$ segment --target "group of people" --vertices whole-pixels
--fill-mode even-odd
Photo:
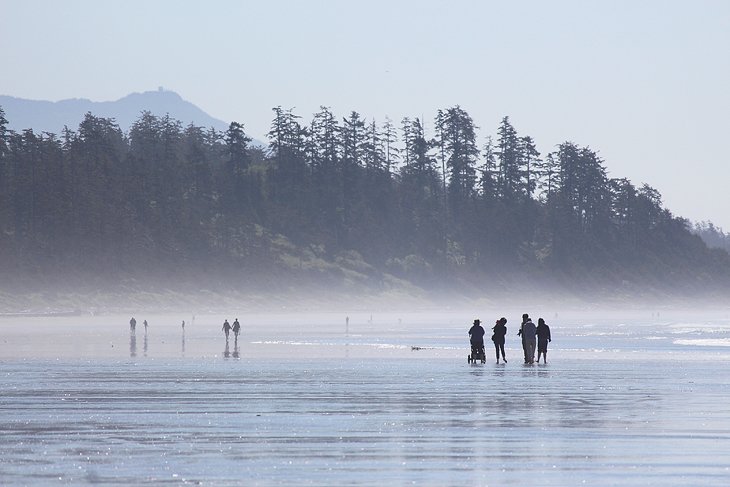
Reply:
[[[238,336],[240,332],[241,326],[237,318],[236,318],[232,325],[225,318],[222,329],[225,334],[226,340],[227,342],[229,338],[229,334],[231,330],[233,331],[235,340],[237,341]]]
[[[136,329],[136,325],[137,321],[134,317],[132,317],[129,322],[130,326],[130,331],[131,333],[135,333]],[[145,331],[146,333],[148,328],[148,324],[147,320],[144,320],[143,323]]]
[[[543,358],[543,363],[546,363],[547,350],[548,342],[551,342],[551,336],[550,329],[543,318],[539,318],[537,327],[532,321],[528,314],[522,314],[522,322],[517,335],[521,337],[525,364],[535,364],[535,352],[537,348],[537,363],[540,363],[540,358],[541,354]],[[503,317],[495,321],[495,326],[492,328],[493,334],[491,338],[494,343],[497,363],[500,364],[500,353],[504,363],[507,363],[504,347],[507,330],[506,325],[507,319]],[[473,350],[484,349],[484,339],[485,331],[479,319],[475,319],[472,326],[469,331],[471,345]]]

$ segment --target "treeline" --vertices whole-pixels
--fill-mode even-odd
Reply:
[[[704,242],[710,247],[723,249],[730,252],[730,233],[724,232],[722,228],[715,226],[711,221],[703,221],[694,223],[693,232],[701,237]]]
[[[669,285],[689,283],[725,283],[730,270],[727,252],[707,248],[686,222],[663,207],[660,193],[648,185],[636,186],[624,178],[609,178],[603,161],[595,150],[566,141],[547,154],[541,154],[530,136],[520,135],[506,116],[493,136],[480,140],[475,124],[467,112],[458,106],[438,111],[427,134],[420,118],[404,118],[400,123],[368,121],[355,112],[340,120],[325,106],[307,123],[292,111],[275,107],[267,149],[253,146],[241,123],[233,122],[224,133],[143,112],[127,134],[113,120],[87,115],[76,131],[66,129],[60,134],[10,131],[0,109],[0,251],[5,271],[42,275],[73,269],[110,274],[225,269],[235,275],[322,273],[313,262],[341,263],[368,275],[389,274],[426,286],[441,282],[464,281],[503,282],[510,278],[558,278],[564,282]]]

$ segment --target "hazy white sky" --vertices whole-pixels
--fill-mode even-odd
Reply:
[[[346,1],[200,1],[0,0],[0,94],[48,101],[79,97],[101,102],[165,86],[219,119],[241,121],[251,135],[264,141],[274,106],[294,107],[307,123],[320,105],[330,106],[341,118],[354,109],[367,118],[400,120],[404,116],[425,117],[427,131],[437,109],[459,104],[476,120],[482,140],[495,132],[501,117],[508,114],[520,135],[532,135],[543,155],[567,139],[600,151],[611,177],[629,177],[637,186],[646,181],[661,192],[666,206],[676,214],[695,220],[710,220],[730,231],[730,159],[726,144],[730,137],[730,0],[485,1],[388,0]]]

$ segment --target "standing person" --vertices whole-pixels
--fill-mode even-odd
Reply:
[[[522,337],[524,341],[525,345],[526,363],[533,364],[536,344],[536,327],[529,317],[528,317],[526,322],[522,326]]]
[[[506,327],[507,319],[503,317],[498,320],[493,328],[493,332],[492,341],[494,342],[497,362],[499,365],[500,351],[502,355],[503,361],[505,364],[507,363],[504,349],[505,338],[507,331]]]
[[[234,334],[235,339],[237,340],[241,327],[241,326],[237,318],[233,321],[232,330]]]
[[[529,320],[529,315],[526,313],[522,315],[522,321],[520,325],[520,328],[517,335],[521,337],[521,342],[523,350],[524,359],[524,363],[527,364],[528,362],[528,358],[526,345],[524,336],[523,331],[524,324]]]
[[[227,319],[225,319],[223,325],[222,329],[224,332],[226,337],[226,341],[228,341],[229,337],[229,333],[231,329],[231,326]]]
[[[136,319],[133,317],[132,317],[129,322],[130,326],[130,330],[133,334],[135,332],[136,326]]]
[[[143,321],[144,329],[145,329],[145,333],[147,333],[148,325],[148,323],[146,319]]]
[[[538,325],[536,329],[537,339],[537,362],[539,365],[540,355],[542,352],[543,356],[544,364],[546,364],[546,356],[547,352],[548,342],[551,342],[551,335],[549,326],[545,322],[543,318],[538,318]]]
[[[184,332],[185,326],[185,322],[186,321],[182,320],[182,324],[181,324],[183,332]]]

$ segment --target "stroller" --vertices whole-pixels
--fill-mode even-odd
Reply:
[[[468,363],[477,363],[477,361],[481,361],[482,364],[486,363],[486,358],[484,344],[477,344],[471,343],[471,353],[468,357]]]

